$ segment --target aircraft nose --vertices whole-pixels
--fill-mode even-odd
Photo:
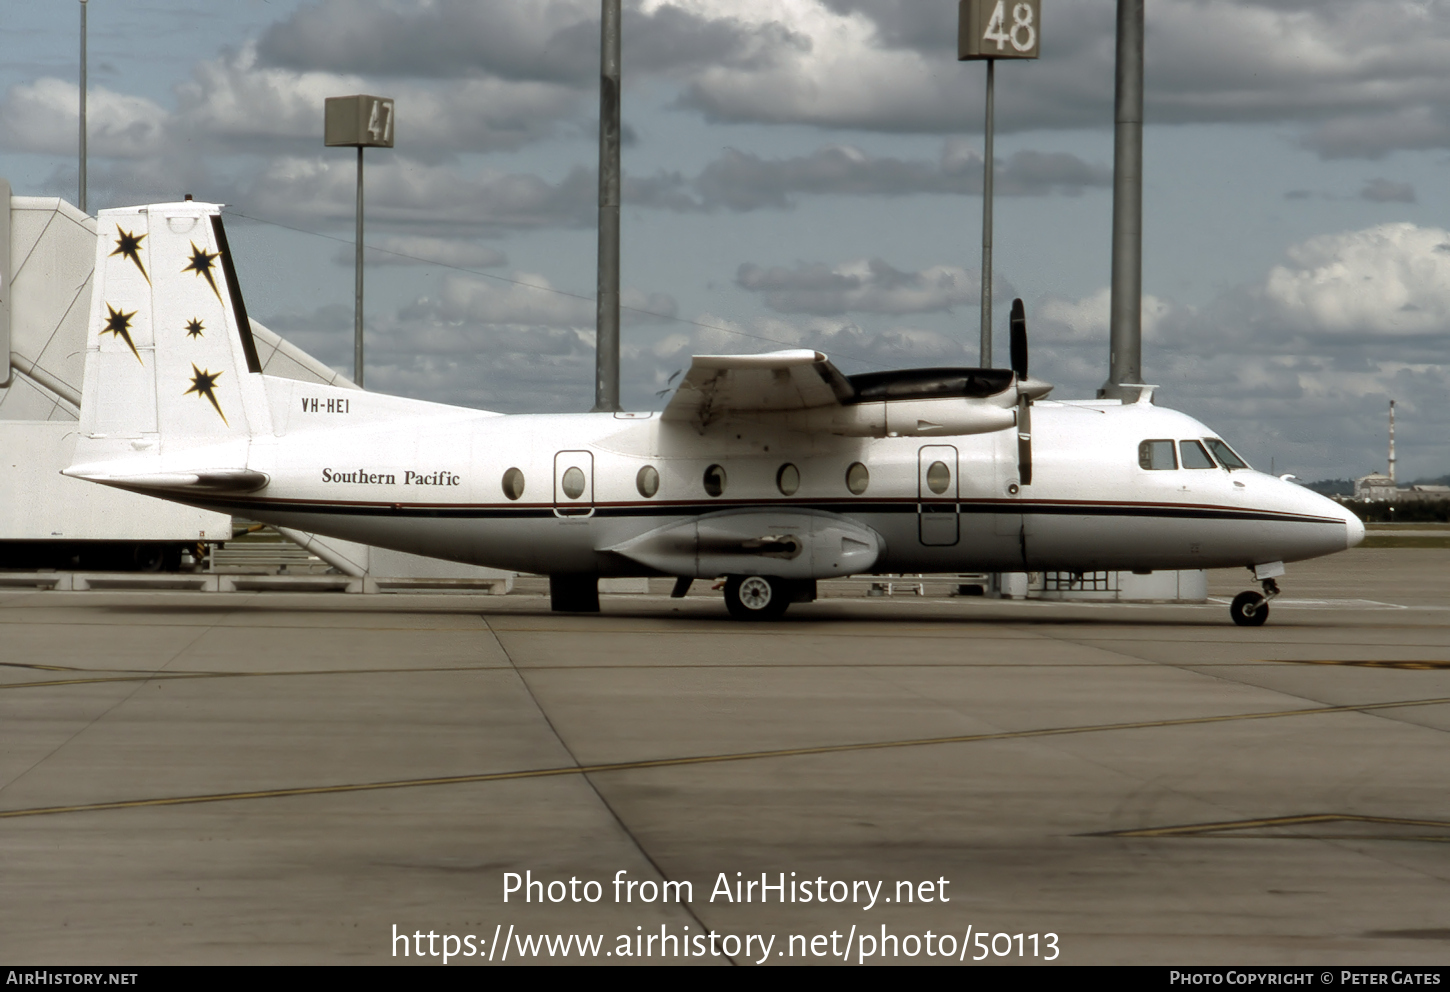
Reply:
[[[1363,523],[1358,516],[1346,507],[1340,507],[1345,519],[1346,529],[1346,548],[1352,548],[1360,544],[1364,539],[1366,531]]]

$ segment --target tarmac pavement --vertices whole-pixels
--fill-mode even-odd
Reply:
[[[1362,549],[1290,568],[1266,627],[1233,627],[1225,600],[1251,584],[1244,574],[1213,574],[1210,605],[1069,604],[964,598],[829,596],[763,626],[730,621],[717,594],[605,596],[599,616],[549,614],[545,596],[0,591],[0,957],[21,964],[414,963],[441,964],[442,937],[460,938],[447,966],[581,960],[578,942],[551,958],[538,935],[599,936],[598,963],[873,963],[935,963],[983,954],[994,963],[1084,963],[1446,964],[1450,944],[1450,549]],[[506,884],[563,882],[526,902]],[[691,899],[664,901],[662,882],[689,883]]]

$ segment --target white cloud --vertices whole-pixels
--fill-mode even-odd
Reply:
[[[325,98],[348,93],[377,91],[376,82],[361,74],[283,68],[258,63],[256,44],[248,43],[239,52],[197,64],[191,80],[178,87],[178,110],[172,125],[177,129],[232,143],[266,141],[288,141],[288,147],[321,145]],[[559,119],[572,116],[579,107],[579,93],[561,85],[532,81],[507,81],[494,78],[463,78],[440,84],[393,80],[380,91],[396,101],[398,148],[424,159],[461,150],[483,151],[515,148],[550,135]]]
[[[593,297],[559,291],[541,274],[513,273],[507,280],[448,274],[435,297],[420,299],[404,311],[409,319],[424,318],[447,324],[513,325],[578,330],[592,336],[596,321],[596,304]],[[673,319],[678,305],[667,294],[649,293],[627,287],[621,291],[621,323],[627,326]]]
[[[554,328],[592,328],[595,320],[595,304],[593,300],[563,295],[553,290],[545,276],[526,273],[513,273],[513,284],[462,276],[449,276],[444,279],[435,300],[420,300],[413,308],[413,313],[431,312],[439,320],[450,323],[469,322],[492,324],[521,324]]]
[[[1301,145],[1316,152],[1324,159],[1356,158],[1381,159],[1395,150],[1444,148],[1450,145],[1450,119],[1445,114],[1441,98],[1431,104],[1419,103],[1378,112],[1336,114],[1310,128],[1300,139]]]
[[[1280,471],[1292,471],[1304,478],[1348,477],[1370,471],[1381,458],[1385,403],[1395,397],[1404,415],[1408,475],[1440,475],[1450,468],[1450,410],[1442,400],[1450,386],[1446,346],[1450,341],[1450,231],[1407,224],[1390,224],[1306,240],[1255,284],[1228,289],[1204,307],[1192,308],[1149,297],[1144,299],[1144,378],[1161,386],[1157,402],[1198,416],[1265,468],[1275,458]],[[1033,373],[1056,383],[1061,397],[1091,395],[1107,376],[1109,289],[1076,300],[1046,299],[1028,307]]]
[[[340,94],[377,91],[375,83],[360,75],[273,67],[258,64],[255,45],[248,43],[239,51],[194,65],[191,78],[176,87],[176,109],[168,110],[151,100],[94,86],[89,91],[88,124],[91,155],[101,158],[152,159],[220,153],[271,156],[321,150],[325,99]],[[413,158],[435,162],[461,151],[476,152],[514,149],[552,135],[560,121],[573,118],[581,106],[581,94],[572,88],[545,82],[468,78],[446,82],[391,81],[382,91],[396,100],[398,148]],[[0,132],[5,147],[19,151],[69,155],[75,152],[79,91],[73,82],[47,77],[33,83],[11,87],[0,102]]]
[[[507,255],[500,250],[465,239],[402,235],[385,235],[365,238],[368,265],[413,266],[435,264],[464,269],[478,269],[507,265]],[[339,249],[335,256],[336,262],[349,266],[355,264],[355,251],[350,245]]]
[[[1414,186],[1409,183],[1394,181],[1383,178],[1375,178],[1368,181],[1360,194],[1360,198],[1372,202],[1390,202],[1415,203],[1417,198]]]
[[[1148,123],[1286,121],[1305,124],[1304,144],[1326,156],[1380,157],[1392,148],[1450,147],[1450,83],[1442,69],[1450,57],[1450,22],[1438,0],[1155,0],[1145,12]],[[784,49],[766,66],[710,66],[692,76],[684,101],[714,119],[941,133],[963,129],[963,107],[980,105],[982,72],[954,63],[955,4],[927,5],[884,0],[819,0],[791,5],[742,3],[709,3],[708,8],[759,22],[776,17],[792,32],[810,39],[810,46]],[[1114,0],[1081,0],[1044,10],[1042,60],[1006,68],[1012,82],[997,88],[999,130],[1107,125],[1111,120],[1115,18]]]
[[[535,176],[486,170],[472,175],[395,156],[367,168],[367,209],[370,222],[433,225],[437,228],[504,229],[591,225],[596,219],[597,188],[592,173],[578,166],[555,185]],[[355,210],[356,172],[354,163],[329,157],[280,157],[271,161],[245,192],[244,198],[277,219],[289,216],[336,220],[352,218]]]
[[[692,181],[677,180],[675,193],[689,189],[693,209],[746,211],[764,208],[789,209],[800,195],[901,196],[922,194],[981,195],[983,163],[981,155],[956,138],[945,143],[937,161],[913,160],[871,155],[851,145],[827,146],[803,156],[772,160],[728,147]],[[993,191],[1002,196],[1038,196],[1058,192],[1075,195],[1087,187],[1105,187],[1112,181],[1109,167],[1090,165],[1073,154],[1022,150],[997,163]]]
[[[1046,324],[1046,333],[1062,341],[1107,340],[1111,313],[1111,290],[1105,287],[1092,294],[1074,301],[1049,298],[1037,306],[1035,316]],[[1151,341],[1157,337],[1160,326],[1173,310],[1171,303],[1145,293],[1142,299],[1140,321],[1144,339]],[[1029,326],[1034,315],[1029,312]]]
[[[48,77],[32,83],[10,87],[0,105],[0,146],[8,150],[74,156],[78,145],[79,89],[75,83]],[[150,157],[158,153],[164,141],[168,115],[165,109],[149,100],[99,87],[88,88],[88,144],[91,155],[129,159]]]
[[[97,88],[92,91],[93,154],[133,159],[204,155],[214,151],[300,155],[319,143],[323,99],[339,93],[381,91],[398,99],[400,152],[433,164],[459,153],[519,148],[589,123],[597,61],[597,4],[576,0],[526,4],[464,0],[328,0],[303,6],[233,52],[197,64],[170,112],[150,100]],[[1301,143],[1325,156],[1380,157],[1395,149],[1450,147],[1450,24],[1440,0],[1155,0],[1147,13],[1148,122],[1288,121],[1302,125]],[[662,80],[664,90],[711,119],[944,134],[962,133],[980,100],[981,67],[958,65],[953,56],[955,7],[882,0],[636,0],[626,13],[626,78]],[[998,129],[1102,127],[1112,119],[1113,0],[1080,0],[1045,12],[1043,60],[1006,67],[998,96]],[[57,78],[10,88],[0,109],[7,148],[58,154],[74,149],[75,86]],[[1070,191],[1102,181],[1093,170],[1055,180],[1062,164],[1042,160],[1047,184]]]
[[[790,269],[779,267],[766,268],[749,263],[739,266],[735,282],[744,289],[762,294],[767,305],[778,312],[815,314],[827,316],[852,312],[895,314],[938,312],[980,300],[980,274],[957,267],[940,265],[917,272],[903,272],[876,258],[843,263],[835,266],[802,263]]]
[[[1312,239],[1289,249],[1290,265],[1275,266],[1264,285],[1264,294],[1274,316],[1296,329],[1311,333],[1338,335],[1450,335],[1450,233],[1443,229],[1398,223]]]
[[[1255,284],[1232,288],[1202,307],[1187,307],[1153,295],[1144,299],[1144,377],[1160,386],[1157,402],[1195,415],[1265,469],[1271,462],[1304,478],[1344,477],[1372,470],[1382,456],[1384,405],[1393,396],[1401,409],[1402,464],[1407,475],[1438,475],[1450,468],[1450,374],[1444,346],[1450,341],[1450,279],[1444,269],[1450,235],[1438,228],[1386,225],[1305,241]],[[526,286],[467,276],[449,276],[441,292],[369,324],[369,383],[376,388],[505,411],[586,409],[592,400],[594,301],[539,291],[549,283],[539,276],[517,276]],[[847,373],[887,368],[976,364],[975,334],[955,336],[910,325],[908,317],[893,316],[875,328],[825,313],[733,320],[704,312],[692,320],[625,335],[623,388],[631,406],[659,406],[672,374],[687,366],[692,353],[754,353],[786,347],[813,347],[830,355]],[[1109,292],[1106,288],[1081,298],[1029,300],[1027,313],[1033,373],[1056,384],[1058,398],[1092,397],[1107,371]],[[829,291],[898,304],[924,289],[892,285],[921,273],[883,272],[866,263],[759,271],[789,292],[820,276]],[[277,330],[345,365],[351,310],[336,307],[326,341],[304,321],[270,320]],[[625,302],[670,313],[674,305],[632,290]],[[852,286],[834,286],[843,275]]]
[[[589,0],[537,0],[528,4],[506,0],[430,0],[408,4],[387,0],[324,0],[304,7],[269,28],[260,39],[259,50],[265,62],[291,68],[359,72],[394,77],[494,76],[501,79],[546,81],[590,88],[597,77],[599,46],[599,5]],[[730,10],[706,3],[633,0],[624,5],[623,60],[631,73],[667,73],[698,64],[758,65],[780,47],[809,43],[782,30],[781,19],[733,16]]]

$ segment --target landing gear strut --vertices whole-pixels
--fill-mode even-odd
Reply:
[[[1274,578],[1267,578],[1262,581],[1262,594],[1249,591],[1245,591],[1234,598],[1230,607],[1231,617],[1237,626],[1262,626],[1269,616],[1269,601],[1279,595],[1280,591]]]
[[[551,610],[555,612],[600,613],[598,590],[598,577],[594,575],[581,575],[557,574],[549,576]]]

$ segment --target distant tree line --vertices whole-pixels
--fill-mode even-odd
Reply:
[[[1450,499],[1405,501],[1401,502],[1380,500],[1366,501],[1347,499],[1342,503],[1366,523],[1409,523],[1450,522]]]
[[[1306,488],[1326,496],[1352,496],[1354,492],[1354,479],[1327,479],[1303,484]],[[1418,485],[1450,485],[1450,474],[1442,477],[1417,479],[1402,485],[1406,487]]]

